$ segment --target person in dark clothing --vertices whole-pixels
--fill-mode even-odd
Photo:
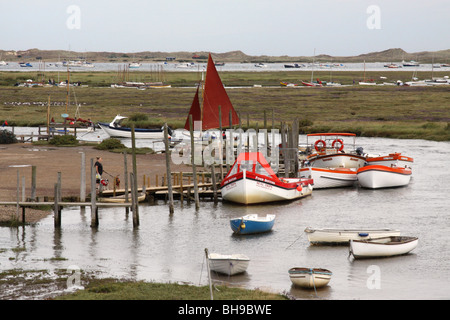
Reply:
[[[96,183],[98,184],[100,183],[103,171],[102,158],[100,157],[96,157],[96,161],[94,165],[96,169]]]

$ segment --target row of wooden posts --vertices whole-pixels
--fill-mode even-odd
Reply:
[[[123,204],[128,214],[130,207],[133,213],[133,227],[139,226],[139,208],[137,198],[138,190],[136,157],[135,150],[135,136],[134,125],[132,125],[132,172],[128,174],[127,169],[127,155],[125,151],[124,156],[125,180],[125,191],[126,203]],[[298,126],[298,121],[294,121],[290,129],[285,123],[281,123],[281,148],[285,166],[285,176],[298,172],[298,158],[297,153],[299,129]],[[167,182],[167,186],[169,209],[171,215],[174,211],[173,186],[171,177],[174,176],[171,170],[171,166],[167,123],[164,126],[164,138],[166,161],[166,172],[164,180]],[[91,188],[91,194],[89,206],[91,206],[91,227],[96,227],[99,225],[98,216],[98,205],[96,201],[96,181],[94,163],[92,158],[90,165],[91,171],[90,180]],[[61,224],[61,208],[65,204],[61,202],[61,173],[58,173],[57,181],[54,186],[54,198],[55,226],[59,227]],[[194,198],[196,210],[199,208],[199,180],[195,163],[194,152],[191,153],[192,177],[198,177],[193,179],[194,185]],[[80,204],[86,204],[86,182],[85,154],[81,152],[82,158],[80,193]],[[216,181],[215,165],[210,166],[214,201],[217,202],[217,184],[221,181]],[[36,201],[36,167],[32,166],[32,181],[31,202]],[[193,122],[191,114],[189,117],[191,142],[191,150],[194,150],[194,145]],[[181,172],[179,180],[180,195],[183,200],[183,177]],[[224,178],[223,165],[219,165],[220,172],[219,177]],[[18,188],[17,201],[19,201],[19,174],[18,177]],[[264,127],[266,127],[266,113],[264,113]],[[221,117],[219,117],[220,121],[220,132],[222,132]],[[144,174],[144,187],[147,179]],[[158,176],[156,176],[156,185],[158,185]],[[230,115],[230,128],[231,126],[231,113]],[[229,164],[227,164],[227,172],[229,169]],[[290,159],[294,161],[286,161]],[[179,176],[175,173],[175,177]],[[131,188],[130,195],[128,193]],[[131,203],[126,201],[131,200]]]

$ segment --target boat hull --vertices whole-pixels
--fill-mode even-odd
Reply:
[[[270,231],[273,227],[275,222],[275,215],[268,215],[265,217],[259,217],[255,214],[247,215],[240,218],[230,219],[230,226],[234,233],[239,234],[248,234],[261,233]]]
[[[357,174],[358,181],[361,187],[370,189],[387,188],[400,187],[408,185],[410,181],[412,175],[412,171],[407,168],[393,167],[389,167],[381,165],[369,165],[358,169]]]
[[[309,288],[307,289],[318,288],[323,287],[327,285],[331,279],[332,272],[326,269],[316,268],[291,268],[288,272],[292,283],[296,286],[303,288]]]
[[[223,200],[244,204],[253,204],[273,202],[298,199],[310,195],[313,189],[311,185],[297,187],[278,185],[268,179],[255,176],[249,172],[244,173],[234,179],[232,179],[222,186],[221,192]]]
[[[371,258],[384,257],[388,257],[402,255],[406,254],[415,249],[418,243],[418,238],[414,237],[385,237],[381,238],[373,239],[369,241],[361,240],[350,240],[350,252],[356,259]]]
[[[113,127],[108,124],[104,123],[99,123],[99,125],[110,137],[131,138],[132,135],[131,128],[123,127],[117,128]],[[135,139],[164,139],[164,130],[160,129],[141,129],[137,128],[135,131]]]
[[[335,229],[331,228],[323,229],[313,229],[308,227],[304,230],[308,237],[308,241],[312,244],[343,244],[348,245],[350,240],[366,240],[385,237],[394,236],[400,236],[400,230],[384,229]]]
[[[357,180],[356,169],[340,168],[326,168],[308,167],[299,169],[301,178],[309,178],[313,179],[314,185],[313,184],[314,189],[334,188],[341,187],[347,187],[354,186]]]
[[[335,153],[333,154],[315,154],[308,157],[308,160],[311,166],[315,167],[324,168],[359,168],[364,166],[366,159],[365,157],[354,154],[348,153]]]
[[[241,254],[225,255],[215,253],[211,253],[208,258],[209,262],[210,269],[211,271],[231,276],[237,274],[245,272],[247,270],[250,260],[247,256]]]

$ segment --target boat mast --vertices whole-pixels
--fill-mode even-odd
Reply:
[[[313,76],[314,70],[315,56],[315,47],[314,49],[314,53],[313,57],[312,70],[311,79],[311,83],[313,83]]]
[[[70,75],[69,68],[67,65],[67,71],[68,77],[67,81],[66,100],[66,114],[68,113],[69,97],[69,93],[70,79]]]

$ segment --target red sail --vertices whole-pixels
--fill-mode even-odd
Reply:
[[[220,127],[219,118],[219,104],[221,108],[222,127],[225,128],[229,127],[229,113],[232,112],[232,125],[239,125],[239,118],[233,107],[213,62],[211,55],[209,53],[203,98],[203,110],[202,129],[205,130]]]
[[[188,115],[184,128],[189,131],[190,130],[189,115],[193,114],[192,115],[193,124],[194,126],[195,121],[201,121],[201,110],[199,100],[199,96],[198,98],[199,92],[199,87],[197,87],[197,90]]]

